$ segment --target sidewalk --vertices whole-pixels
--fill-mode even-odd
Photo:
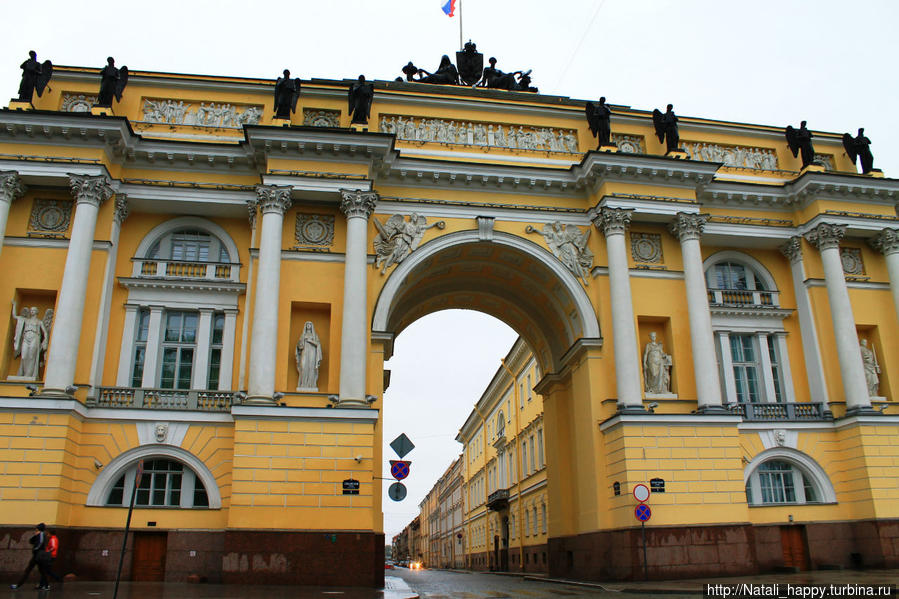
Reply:
[[[738,577],[727,577],[657,581],[607,582],[587,582],[564,579],[557,579],[541,576],[523,576],[528,580],[566,584],[627,593],[684,594],[703,594],[707,584],[724,584],[731,585],[743,583],[762,584],[826,585],[830,584],[839,585],[855,584],[876,585],[899,585],[899,570],[875,570],[820,570],[795,573],[772,573]]]
[[[263,586],[172,583],[120,583],[117,599],[418,599],[418,595],[399,577],[386,576],[384,590],[342,587]],[[112,599],[114,582],[68,582],[61,585],[51,585],[51,591],[35,591],[33,580],[18,590],[11,590],[7,584],[0,588],[0,597],[22,599]]]

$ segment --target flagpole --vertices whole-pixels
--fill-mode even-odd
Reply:
[[[459,18],[459,25],[460,23],[459,32],[459,41],[460,39],[459,47],[461,52],[463,49],[463,42],[462,19],[462,0],[458,0]]]

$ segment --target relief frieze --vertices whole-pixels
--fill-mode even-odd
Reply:
[[[234,105],[226,103],[202,102],[198,104],[190,103],[168,99],[157,99],[143,98],[142,113],[141,121],[149,123],[157,123],[177,125],[190,125],[223,128],[238,128],[244,125],[258,124],[263,114],[263,106]]]
[[[430,142],[534,151],[572,153],[579,153],[577,134],[575,130],[549,127],[538,127],[509,124],[425,118],[401,115],[382,115],[379,122],[379,132],[395,134],[398,140],[422,142]]]
[[[687,153],[690,159],[701,161],[720,162],[727,166],[769,170],[777,170],[778,166],[776,154],[774,150],[767,148],[728,145],[699,142],[681,142],[682,147]]]

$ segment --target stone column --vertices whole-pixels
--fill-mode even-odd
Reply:
[[[811,400],[822,404],[822,410],[825,415],[831,414],[823,366],[814,317],[808,292],[805,283],[805,274],[802,251],[802,241],[800,237],[794,236],[787,243],[781,246],[780,250],[790,261],[793,286],[796,296],[797,308],[803,352],[806,366],[807,378],[811,395]],[[781,360],[786,361],[785,353]]]
[[[268,186],[258,185],[256,189],[262,217],[255,300],[251,346],[247,403],[275,404],[274,395],[278,322],[278,313],[283,221],[284,212],[292,205],[290,186]]]
[[[818,248],[821,254],[834,331],[836,346],[847,410],[847,415],[862,413],[879,413],[871,408],[858,337],[839,250],[839,243],[845,233],[846,226],[822,223],[804,235],[806,239]]]
[[[699,241],[708,217],[704,215],[683,213],[678,213],[676,219],[670,226],[670,231],[679,238],[682,252],[690,329],[695,382],[697,394],[698,412],[703,413],[727,411],[722,405],[721,391],[708,300],[708,296]]]
[[[643,412],[640,372],[640,359],[634,315],[625,237],[625,233],[630,223],[632,210],[603,208],[593,223],[604,232],[607,244],[610,286],[615,370],[619,412]]]
[[[122,224],[128,215],[127,197],[123,194],[118,194],[115,199],[114,217],[110,232],[110,247],[102,286],[93,353],[90,380],[91,389],[88,395],[94,398],[98,397],[98,389],[102,381],[106,353],[111,300],[112,293],[115,286],[115,278],[118,250],[118,245]]]
[[[367,314],[367,267],[366,263],[367,253],[368,221],[375,207],[378,197],[374,192],[342,190],[341,210],[347,218],[347,232],[341,340],[339,399],[338,407],[356,407],[368,405],[365,394],[367,354],[366,318]]]
[[[17,171],[0,171],[0,252],[2,252],[3,245],[10,206],[13,200],[20,198],[25,193],[25,186],[22,184]]]
[[[899,229],[885,229],[871,240],[871,245],[884,254],[887,266],[888,274],[895,307],[898,318],[899,316]]]
[[[52,337],[48,352],[44,392],[49,394],[70,395],[74,380],[82,326],[91,255],[98,213],[100,205],[111,197],[113,192],[109,178],[105,176],[92,176],[70,175],[70,184],[76,199],[76,207],[57,305]]]

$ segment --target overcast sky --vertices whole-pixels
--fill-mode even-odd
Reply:
[[[609,102],[650,110],[673,102],[677,114],[780,126],[807,121],[811,129],[844,133],[865,126],[877,166],[888,176],[899,176],[899,122],[896,113],[899,1],[757,0],[750,2],[711,0],[460,0],[465,40],[472,38],[486,57],[496,56],[501,70],[533,69],[532,80],[541,92],[591,100],[605,94]],[[288,2],[211,1],[85,2],[48,0],[38,3],[4,1],[4,31],[0,41],[0,97],[14,97],[28,50],[61,65],[102,67],[110,54],[129,69],[272,78],[287,68],[300,77],[394,79],[407,61],[434,71],[442,54],[459,49],[459,18],[443,15],[439,0],[295,0]],[[400,504],[384,499],[387,540],[417,514],[417,503],[461,449],[452,439],[515,338],[509,329],[485,316],[472,322],[456,313],[425,318],[397,338],[392,385],[386,395],[385,444],[403,430],[419,446],[408,456],[413,462],[408,498]],[[385,448],[385,462],[394,454]]]

